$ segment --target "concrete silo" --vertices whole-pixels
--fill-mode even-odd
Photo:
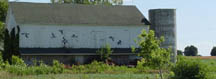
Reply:
[[[171,46],[172,48],[172,52],[174,53],[170,54],[173,56],[171,57],[174,63],[176,61],[175,59],[177,51],[176,48],[177,44],[176,46],[176,36],[177,38],[176,33],[176,9],[152,9],[150,10],[149,11],[149,19],[151,23],[150,29],[155,31],[155,35],[158,37],[164,36],[165,40],[166,41],[162,43],[162,47],[165,48],[167,48]]]

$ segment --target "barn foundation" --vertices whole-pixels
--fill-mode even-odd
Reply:
[[[62,63],[66,65],[73,65],[73,64],[77,65],[84,64],[88,64],[96,60],[99,60],[100,56],[98,55],[23,55],[21,56],[25,63],[29,65],[33,65],[35,60],[37,61],[41,61],[46,64],[51,65],[53,61],[53,60],[57,60]],[[131,62],[134,62],[136,58],[136,55],[111,55],[111,58],[113,62],[117,65],[128,65],[133,63]]]

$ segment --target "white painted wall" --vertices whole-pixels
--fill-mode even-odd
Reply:
[[[81,25],[66,26],[60,25],[62,26],[54,25],[33,25],[27,24],[29,25],[20,25],[21,32],[20,33],[20,47],[23,48],[60,48],[64,47],[71,48],[99,48],[104,45],[106,44],[110,44],[112,48],[129,48],[132,46],[136,46],[135,42],[134,44],[134,39],[136,39],[138,34],[140,34],[142,29],[147,29],[147,26],[79,26]],[[64,45],[63,41],[67,42]]]

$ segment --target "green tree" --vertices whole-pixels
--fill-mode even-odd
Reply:
[[[0,47],[1,45],[0,49],[1,53],[3,50],[2,46],[3,47],[4,33],[5,29],[4,31],[5,28],[4,27],[5,24],[4,24],[6,17],[8,6],[8,1],[6,0],[0,0]]]
[[[108,60],[111,59],[110,56],[111,55],[113,51],[108,43],[107,45],[106,43],[106,46],[101,48],[97,51],[96,52],[99,56],[100,54],[100,60],[105,62],[106,64]]]
[[[4,23],[6,18],[8,6],[8,1],[6,0],[0,0],[0,51],[3,52],[3,46],[4,42],[3,44],[4,38],[4,32],[5,30],[4,31],[5,27],[4,28],[5,24]]]
[[[105,5],[118,5],[123,4],[123,0],[51,0],[51,3],[66,3],[79,4],[85,4],[98,5],[102,5],[100,4]]]
[[[187,46],[184,51],[184,55],[187,56],[197,56],[198,55],[198,51],[197,47],[196,47],[192,45],[191,46]]]
[[[1,53],[3,51],[2,48],[3,50],[2,46],[3,47],[4,33],[5,29],[4,31],[5,28],[4,27],[5,24],[4,23],[6,18],[8,6],[8,0],[0,0],[0,47],[1,45],[0,49]]]
[[[216,47],[213,47],[211,51],[211,56],[216,56]]]
[[[177,50],[177,55],[183,55],[183,52],[181,50]]]
[[[2,46],[4,40],[4,36],[5,26],[4,28],[5,24],[4,23],[0,21],[0,46]],[[1,49],[1,51],[2,51],[2,50]]]
[[[8,0],[0,0],[0,44],[2,44],[1,47],[3,47],[4,50],[1,49],[0,51],[2,52],[2,56],[4,61],[8,61],[11,64],[12,63],[11,58],[12,60],[12,55],[19,56],[20,56],[19,49],[19,33],[20,31],[19,26],[15,27],[9,32],[8,29],[5,28],[5,23],[4,23],[6,18],[8,7]],[[16,29],[17,31],[14,30]],[[4,43],[4,48],[3,46]]]
[[[7,62],[12,63],[11,60],[12,56],[10,48],[11,46],[11,42],[9,41],[11,41],[10,37],[9,33],[10,34],[8,30],[6,29],[5,28],[4,35],[4,50],[2,54],[3,60],[5,61],[9,61]]]
[[[20,30],[19,26],[15,27],[10,31],[12,32],[9,32],[8,29],[5,29],[4,34],[4,44],[3,59],[4,61],[8,61],[10,65],[11,63],[12,65],[12,60],[11,60],[13,55],[18,56],[20,56],[19,49],[19,36]],[[15,30],[15,29],[17,29],[17,34]]]
[[[3,63],[2,54],[2,52],[0,52],[0,69],[1,71],[1,67]]]
[[[163,74],[161,73],[163,73],[162,69],[166,67],[170,64],[170,56],[171,50],[169,49],[161,48],[160,46],[163,41],[164,41],[164,37],[159,38],[155,37],[155,34],[153,30],[150,30],[148,34],[144,29],[141,34],[138,37],[138,39],[136,43],[138,44],[139,48],[137,49],[136,50],[133,46],[132,48],[132,52],[138,52],[137,55],[143,58],[143,59],[145,63],[142,65],[146,66],[150,66],[156,68],[160,70],[159,74],[160,74],[161,79],[163,79]]]
[[[8,1],[6,0],[0,0],[0,20],[1,22],[5,22],[5,20],[7,13],[8,5]]]

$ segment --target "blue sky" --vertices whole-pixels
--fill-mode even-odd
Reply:
[[[143,13],[145,17],[148,17],[148,11],[149,9],[162,8],[173,8],[177,10],[177,48],[181,50],[184,50],[185,47],[189,45],[194,45],[199,48],[198,49],[199,54],[203,55],[204,56],[209,56],[210,54],[210,52],[214,45],[215,47],[216,45],[216,20],[216,0],[124,0],[124,5],[133,5],[137,6],[139,10]],[[28,2],[48,2],[51,0],[19,0],[17,1]],[[10,0],[13,1],[15,0]]]

